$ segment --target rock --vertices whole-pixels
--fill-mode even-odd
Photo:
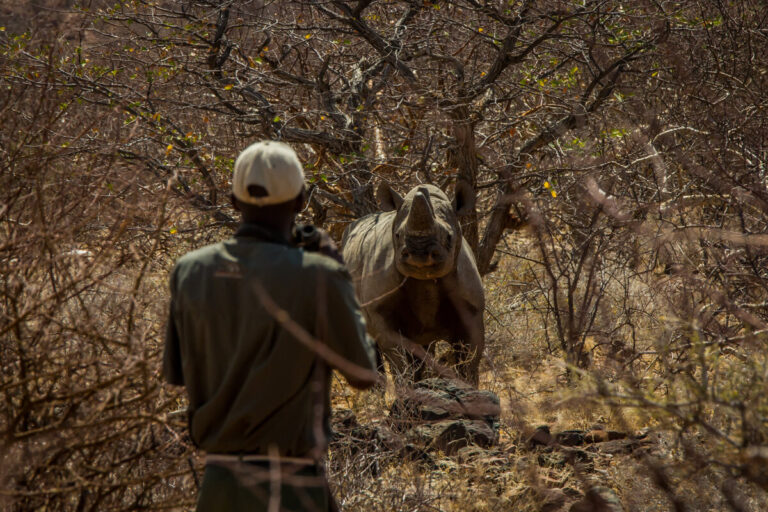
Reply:
[[[599,443],[630,438],[639,439],[646,436],[641,434],[635,435],[631,435],[625,432],[615,431],[607,431],[603,429],[594,429],[587,432],[580,430],[566,430],[551,434],[548,426],[538,426],[528,440],[529,444],[533,446],[540,445],[558,444],[564,446],[580,446],[586,443],[590,444]]]
[[[647,448],[651,446],[652,442],[648,440],[619,439],[617,440],[607,441],[595,444],[585,448],[587,450],[591,452],[597,452],[607,454],[628,454],[642,448]]]
[[[499,399],[494,393],[475,389],[465,383],[436,378],[431,378],[417,383],[407,394],[396,399],[390,410],[390,423],[413,443],[429,450],[440,450],[449,455],[457,454],[459,449],[472,445],[486,448],[495,444],[498,440],[500,405]]]
[[[629,438],[630,437],[639,438],[646,437],[642,435],[629,436],[631,435],[625,432],[613,431],[607,431],[603,429],[599,430],[594,430],[587,432],[584,436],[584,441],[587,443],[596,443],[616,440]]]
[[[555,443],[565,446],[578,446],[584,444],[585,438],[583,431],[575,430],[567,430],[555,434]]]
[[[376,423],[360,425],[351,410],[336,410],[332,417],[335,443],[339,446],[347,445],[353,452],[364,450],[369,452],[375,450],[398,451],[407,458],[420,459],[419,451],[438,450],[452,456],[462,448],[472,445],[482,448],[489,448],[498,442],[500,403],[498,397],[493,392],[477,390],[464,383],[434,378],[418,382],[408,395],[399,397],[393,404],[387,424]]]
[[[497,443],[497,431],[482,420],[472,420],[461,419],[457,420],[446,420],[416,426],[410,434],[430,449],[437,449],[449,455],[455,455],[459,449],[472,444],[487,448]]]
[[[596,443],[608,441],[609,437],[608,432],[603,429],[601,430],[593,430],[588,432],[584,435],[584,439],[585,443]]]
[[[540,512],[554,512],[560,510],[567,500],[567,496],[562,489],[545,489],[539,492],[541,499],[541,505]]]
[[[588,490],[584,498],[574,504],[569,508],[569,512],[623,512],[623,507],[617,495],[612,489],[602,486],[594,486]]]
[[[445,408],[438,405],[433,406],[431,405],[425,405],[420,408],[420,418],[426,421],[435,421],[445,419],[450,416],[450,412]]]
[[[549,446],[552,442],[552,436],[549,427],[545,425],[543,425],[536,427],[533,433],[529,436],[527,440],[527,444],[532,447],[537,446]]]
[[[527,439],[528,447],[557,445],[568,446],[580,446],[584,444],[588,444],[603,443],[616,440],[631,439],[642,439],[647,436],[647,432],[640,432],[632,434],[624,432],[606,430],[603,425],[598,424],[593,426],[591,430],[587,431],[579,430],[566,430],[552,434],[548,426],[544,425],[538,426],[534,431]]]
[[[478,390],[462,382],[436,378],[431,378],[416,383],[414,387],[406,396],[398,398],[393,404],[390,411],[390,417],[403,421],[439,421],[447,418],[456,419],[482,419],[491,424],[498,422],[501,410],[498,396],[490,391]]]

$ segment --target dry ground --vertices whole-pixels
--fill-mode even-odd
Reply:
[[[369,473],[375,454],[352,454],[331,450],[329,457],[333,484],[345,510],[421,510],[428,511],[567,510],[592,486],[598,485],[613,489],[626,510],[642,512],[675,510],[708,511],[732,510],[722,491],[725,481],[736,510],[755,511],[768,510],[767,493],[751,485],[726,479],[725,472],[717,467],[691,465],[683,441],[707,442],[695,429],[685,438],[678,437],[650,408],[613,407],[609,400],[601,400],[595,393],[595,380],[620,381],[616,362],[604,347],[593,348],[590,372],[570,377],[554,344],[541,303],[542,293],[534,278],[536,268],[524,259],[509,255],[500,260],[499,269],[485,278],[487,342],[480,387],[498,393],[503,407],[498,448],[477,454],[449,456],[438,452],[431,461],[406,461],[381,453],[377,474]],[[628,454],[598,445],[549,449],[526,442],[536,425],[548,425],[553,432],[573,429],[588,430],[597,424],[609,430],[649,432],[647,446]],[[393,397],[390,389],[385,397],[372,393],[352,391],[336,378],[334,385],[334,408],[352,409],[362,423],[382,421]],[[652,287],[668,277],[658,273],[650,277],[652,282],[635,282],[636,300],[648,313],[646,325],[635,326],[641,332],[655,329],[662,306],[654,302]],[[535,259],[533,241],[523,235],[506,245],[513,253]],[[650,359],[646,367],[650,377],[655,364]]]

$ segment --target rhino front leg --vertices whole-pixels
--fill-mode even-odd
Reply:
[[[478,322],[476,325],[470,326],[474,334],[452,339],[451,343],[455,358],[457,370],[460,376],[475,387],[479,385],[479,366],[484,348],[484,338],[482,322]]]
[[[379,347],[384,357],[388,363],[396,385],[407,384],[412,384],[417,378],[420,373],[420,368],[424,362],[409,349],[410,343],[398,333],[391,333],[381,337],[378,341]]]
[[[413,359],[409,351],[405,350],[405,341],[399,333],[389,328],[385,319],[376,313],[369,313],[368,321],[369,327],[369,331],[372,335],[376,343],[377,351],[379,355],[379,370],[382,376],[386,376],[383,360],[386,360],[393,375],[396,383],[403,380],[408,380],[413,381],[414,373],[414,368]]]
[[[476,310],[462,303],[456,310],[461,325],[460,332],[455,333],[450,339],[456,360],[459,374],[472,385],[477,387],[479,383],[479,366],[483,353],[485,343],[484,334],[484,324],[482,310]]]

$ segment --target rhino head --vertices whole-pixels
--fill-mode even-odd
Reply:
[[[416,279],[435,279],[445,276],[456,268],[457,257],[461,248],[462,236],[458,216],[466,214],[472,207],[470,187],[457,187],[456,197],[452,202],[441,189],[432,185],[421,185],[414,188],[403,198],[386,184],[382,182],[377,191],[377,198],[383,210],[388,211],[396,210],[392,231],[392,239],[395,266],[402,275]]]

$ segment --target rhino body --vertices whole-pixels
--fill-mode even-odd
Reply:
[[[417,380],[422,377],[423,366],[403,346],[406,340],[424,347],[433,354],[436,340],[447,340],[452,346],[452,362],[458,363],[459,373],[475,386],[478,381],[478,367],[484,345],[484,327],[483,322],[484,294],[479,273],[469,245],[462,237],[458,217],[467,204],[459,194],[452,202],[443,191],[433,185],[424,185],[414,188],[403,198],[386,185],[382,185],[376,194],[384,211],[362,217],[348,227],[343,236],[343,256],[351,274],[371,334],[396,376],[409,374]]]

